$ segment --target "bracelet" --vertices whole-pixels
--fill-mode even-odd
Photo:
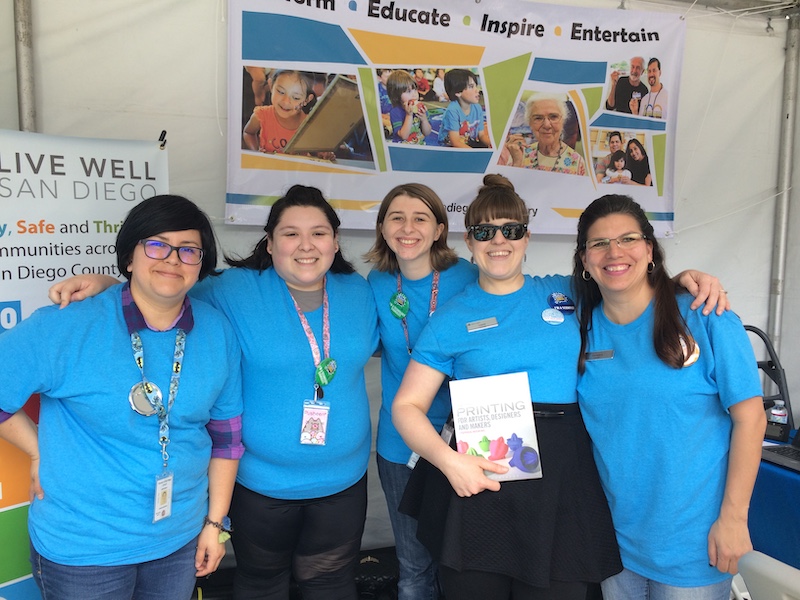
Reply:
[[[204,516],[203,526],[211,525],[220,530],[219,536],[218,537],[219,543],[223,543],[230,539],[230,534],[233,530],[229,516],[224,516],[221,523],[210,520],[208,516]]]
[[[228,516],[224,516],[221,523],[210,520],[208,516],[204,516],[204,525],[211,525],[215,527],[221,531],[231,533],[233,530],[230,519]]]

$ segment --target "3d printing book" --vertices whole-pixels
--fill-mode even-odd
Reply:
[[[527,372],[449,381],[456,439],[458,452],[480,456],[509,467],[509,471],[504,474],[486,473],[489,478],[500,481],[542,478],[542,471]]]

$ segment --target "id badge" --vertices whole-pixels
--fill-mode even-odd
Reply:
[[[173,489],[173,481],[174,477],[173,473],[169,471],[165,471],[156,477],[154,511],[153,523],[171,516],[171,509]]]
[[[303,411],[300,439],[300,444],[319,445],[325,445],[328,426],[328,420],[330,409],[330,403],[320,400],[304,400]]]

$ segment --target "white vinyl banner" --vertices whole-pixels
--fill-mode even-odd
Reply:
[[[115,243],[117,230],[130,209],[141,200],[169,191],[167,152],[158,141],[142,142],[60,137],[15,131],[0,131],[0,331],[10,328],[37,308],[48,303],[47,292],[50,285],[69,276],[86,273],[99,273],[121,277],[116,264]]]
[[[673,158],[685,23],[678,15],[626,10],[591,9],[509,0],[486,2],[399,0],[230,0],[229,5],[229,134],[226,215],[229,223],[264,224],[270,206],[295,182],[319,187],[338,210],[345,228],[373,229],[378,203],[392,186],[412,181],[427,184],[440,194],[448,210],[451,230],[463,231],[463,213],[487,172],[508,176],[528,204],[533,232],[573,234],[581,211],[591,200],[608,193],[630,194],[645,208],[659,235],[670,235],[673,219]]]

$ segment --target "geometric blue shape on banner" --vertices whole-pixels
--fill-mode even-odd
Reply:
[[[366,64],[365,60],[339,26],[295,17],[244,11],[242,15],[242,60],[296,61],[359,64]]]
[[[674,212],[652,212],[646,211],[645,213],[649,221],[674,221]]]
[[[633,129],[657,131],[666,131],[666,123],[662,120],[652,120],[633,117],[624,113],[617,113],[609,112],[601,115],[591,123],[591,127],[610,129]]]
[[[601,84],[605,81],[607,62],[589,62],[541,58],[536,58],[531,69],[529,80],[551,83],[564,84]]]
[[[493,154],[491,151],[487,152],[474,149],[468,150],[446,150],[428,151],[417,148],[407,148],[397,145],[389,145],[389,153],[393,171],[437,172],[448,173],[485,173]]]

